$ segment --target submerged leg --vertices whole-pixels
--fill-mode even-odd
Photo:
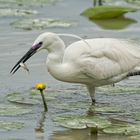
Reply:
[[[95,87],[93,86],[87,86],[87,88],[89,92],[92,102],[92,105],[95,105],[96,100],[95,99]]]
[[[99,0],[98,3],[100,7],[102,4],[102,0]]]

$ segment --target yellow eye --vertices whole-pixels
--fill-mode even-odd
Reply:
[[[46,87],[47,86],[43,83],[40,83],[36,84],[35,88],[39,90],[44,90]]]

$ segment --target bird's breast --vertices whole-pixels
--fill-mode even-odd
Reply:
[[[50,64],[48,65],[47,63],[47,68],[49,73],[56,79],[61,81],[73,83],[84,83],[89,81],[89,78],[82,73],[80,69],[81,68],[78,68],[71,63],[64,63],[62,64]]]

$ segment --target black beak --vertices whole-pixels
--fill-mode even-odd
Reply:
[[[20,63],[24,63],[33,55],[34,55],[41,46],[41,44],[38,44],[34,46],[30,49],[29,50],[21,59],[17,62],[10,72],[12,74],[14,74],[20,67]]]

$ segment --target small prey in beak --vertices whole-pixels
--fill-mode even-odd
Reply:
[[[21,62],[19,65],[21,66],[19,67],[21,67],[28,72],[29,75],[29,70],[26,64]]]
[[[40,42],[32,46],[26,54],[17,62],[10,72],[12,74],[13,74],[21,67],[22,67],[29,72],[29,70],[25,64],[26,61],[37,52],[38,49],[41,48],[42,44],[42,42]]]

